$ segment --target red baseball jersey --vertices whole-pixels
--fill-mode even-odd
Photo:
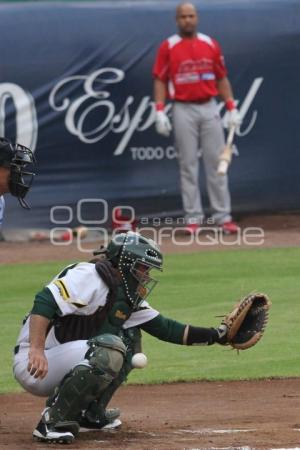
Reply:
[[[208,100],[212,97],[218,94],[216,84],[216,80],[224,78],[227,74],[223,56],[219,44],[215,40],[204,34],[198,33],[193,39],[183,38],[176,34],[163,41],[158,51],[153,69],[153,76],[168,83],[169,98],[181,101],[191,102]]]

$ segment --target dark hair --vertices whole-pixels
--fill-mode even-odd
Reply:
[[[99,256],[101,257],[97,257],[90,259],[92,260],[87,261],[90,263],[92,263],[96,264],[97,262],[101,262],[106,260],[106,256],[104,255]]]
[[[113,267],[111,261],[107,260],[105,255],[100,255],[102,256],[94,258],[88,262],[95,264],[95,268],[97,272],[106,285],[108,286],[109,290],[108,298],[107,300],[109,304],[115,301],[117,287],[119,283],[119,277],[117,269]]]

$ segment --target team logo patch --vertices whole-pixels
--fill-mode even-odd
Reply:
[[[199,78],[202,80],[215,80],[215,78],[216,78],[214,73],[203,73],[199,75]]]
[[[117,317],[119,319],[125,320],[127,319],[127,315],[122,311],[118,309],[115,313],[115,317]]]

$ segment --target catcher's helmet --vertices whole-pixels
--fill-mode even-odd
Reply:
[[[0,138],[0,166],[10,169],[10,175],[9,186],[10,192],[13,196],[17,197],[22,207],[28,209],[29,207],[24,198],[29,190],[33,181],[35,174],[31,169],[25,170],[25,169],[29,164],[33,170],[35,166],[35,159],[31,150],[24,146],[19,144],[12,144],[7,138]]]
[[[152,239],[148,239],[135,232],[130,231],[126,233],[117,234],[110,242],[105,251],[106,256],[119,271],[121,275],[123,287],[128,301],[133,305],[136,310],[140,304],[150,293],[157,283],[157,281],[150,277],[150,270],[154,268],[162,271],[163,258],[158,246]]]

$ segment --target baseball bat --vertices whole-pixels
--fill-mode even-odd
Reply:
[[[219,175],[224,175],[226,174],[231,161],[232,155],[232,147],[235,131],[235,127],[236,126],[232,125],[229,130],[227,137],[226,143],[222,153],[221,154],[219,158],[219,162],[218,169],[217,171]]]

